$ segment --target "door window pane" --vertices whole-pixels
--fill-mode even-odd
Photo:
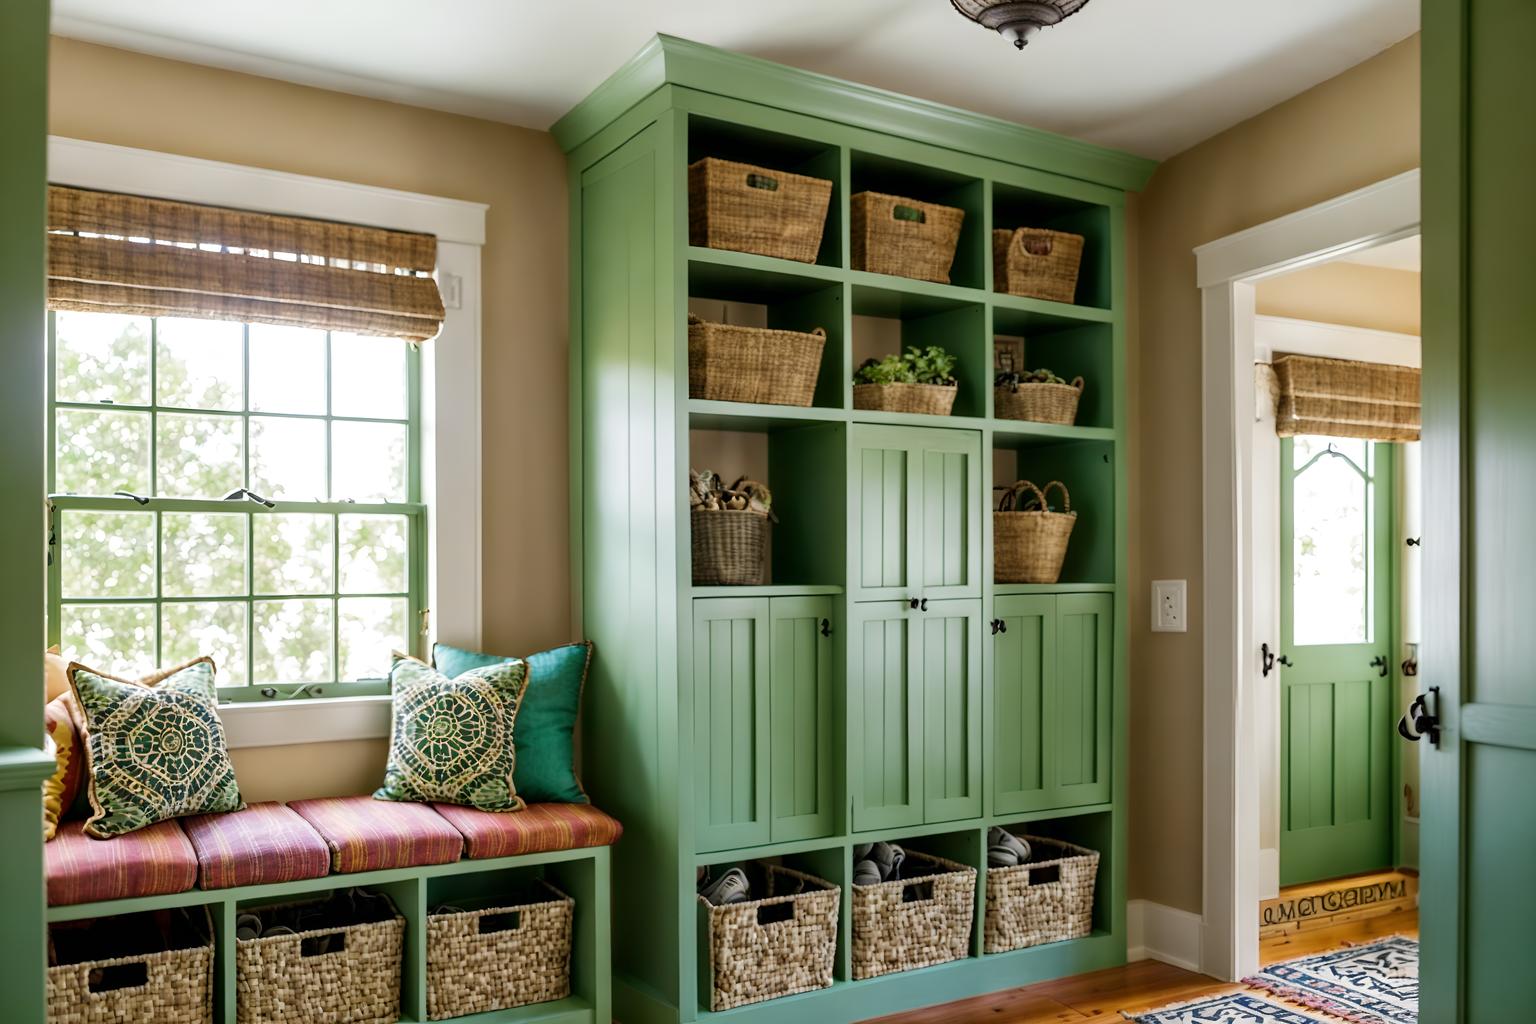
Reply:
[[[1317,437],[1296,437],[1293,444],[1292,624],[1295,645],[1323,645],[1365,643],[1370,641],[1371,580],[1370,551],[1373,488],[1362,473],[1371,471],[1370,449],[1367,441]],[[1327,454],[1331,443],[1334,454]]]

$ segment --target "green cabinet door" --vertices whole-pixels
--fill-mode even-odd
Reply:
[[[770,842],[769,703],[770,603],[767,599],[727,598],[694,601],[694,654],[693,658],[696,824],[699,851],[730,849]]]
[[[850,629],[848,641],[848,759],[854,830],[863,831],[920,824],[924,813],[923,793],[924,783],[923,695],[914,652],[918,612],[905,601],[850,604]]]
[[[932,428],[905,428],[860,424],[852,430],[853,449],[849,488],[851,542],[850,595],[856,601],[926,598],[933,600],[979,596],[981,557],[981,490],[980,435],[973,431]]]
[[[934,601],[915,615],[914,624],[918,663],[922,682],[924,765],[923,793],[924,821],[933,822],[959,820],[981,816],[981,744],[980,739],[981,603],[979,599]]]
[[[1010,814],[1107,802],[1110,797],[1112,596],[1107,594],[1000,596],[995,605],[999,628],[993,635],[992,731],[991,735],[992,799],[994,813]]]
[[[830,597],[783,597],[770,600],[771,649],[770,654],[770,775],[771,839],[774,843],[831,836],[835,824],[832,761],[833,710],[832,629],[833,602]]]

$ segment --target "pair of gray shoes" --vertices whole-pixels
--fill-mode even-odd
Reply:
[[[1032,851],[1028,841],[1002,828],[994,826],[988,831],[988,867],[1011,867],[1026,863],[1031,859]]]
[[[853,884],[860,886],[868,886],[901,879],[902,865],[907,856],[900,846],[884,842],[877,842],[872,844],[861,844],[854,847],[853,852],[854,867]]]
[[[698,894],[714,906],[723,906],[729,904],[747,902],[751,900],[751,886],[747,874],[740,868],[731,868],[718,878],[711,880],[706,874],[699,886]]]

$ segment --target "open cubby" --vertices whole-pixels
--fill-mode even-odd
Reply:
[[[688,121],[688,164],[709,157],[750,164],[772,171],[780,171],[825,179],[834,183],[816,263],[825,266],[842,266],[844,262],[841,246],[841,152],[837,146],[798,136],[787,135],[693,115]]]
[[[941,858],[976,869],[978,873],[974,905],[972,909],[971,932],[968,948],[970,957],[981,956],[981,933],[980,926],[984,895],[983,880],[986,865],[984,832],[973,828],[962,828],[948,831],[937,831],[903,837],[888,838],[884,840],[899,846],[904,850]],[[850,849],[848,860],[849,879],[853,877],[854,859]],[[902,878],[913,877],[904,871]],[[861,983],[876,982],[878,978]]]
[[[1009,485],[1023,478],[1043,488],[1049,481],[1060,481],[1069,493],[1072,509],[1077,515],[1059,582],[1066,584],[1110,584],[1115,582],[1115,475],[1113,441],[1065,441],[1026,434],[1014,435],[995,433],[993,458],[994,504]],[[1052,511],[1059,511],[1060,492],[1051,493]]]
[[[727,265],[692,262],[689,275],[689,312],[707,320],[743,326],[810,332],[820,327],[827,335],[812,403],[816,408],[843,408],[844,400],[845,360],[843,286],[820,279],[789,274],[754,272]]]
[[[952,415],[963,417],[985,417],[992,380],[992,356],[986,333],[985,307],[979,303],[944,299],[869,286],[854,286],[850,376],[866,360],[904,351],[909,347],[942,346],[957,357],[956,376],[960,384]],[[936,418],[936,425],[942,425],[942,418]]]
[[[1111,212],[1108,207],[1000,183],[993,183],[991,229],[1042,228],[1082,235],[1085,240],[1074,304],[1107,309],[1112,303],[1112,256],[1110,240]]]
[[[984,213],[986,191],[984,183],[979,179],[933,166],[916,164],[856,150],[851,154],[849,195],[870,191],[954,207],[963,210],[964,217],[949,280],[950,284],[966,288],[985,288],[986,267],[991,258]]]
[[[1106,883],[1112,873],[1111,859],[1113,855],[1113,814],[1107,810],[1079,814],[1059,814],[1053,817],[1007,822],[1000,826],[1015,834],[1055,839],[1097,851],[1100,857],[1094,893],[1093,914],[1093,933],[1100,933],[1110,929],[1112,912],[1110,886]]]
[[[773,510],[778,520],[769,530],[768,568],[763,585],[842,585],[844,573],[844,533],[828,526],[845,518],[846,495],[843,487],[846,427],[841,423],[810,423],[785,420],[763,425],[766,429],[694,429],[690,431],[690,469],[714,469],[727,485],[743,475],[766,484],[773,493]],[[681,483],[685,495],[688,484],[686,477]]]
[[[994,310],[994,325],[997,337],[1022,338],[1023,370],[1047,368],[1069,382],[1079,375],[1084,378],[1085,386],[1079,402],[1075,426],[1084,427],[1110,428],[1114,426],[1114,380],[1112,330],[1108,324],[1080,324],[1053,330],[1032,331],[1002,310]]]

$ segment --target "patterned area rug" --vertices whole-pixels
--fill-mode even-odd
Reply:
[[[1414,939],[1399,936],[1273,965],[1244,981],[1251,986],[1357,1024],[1418,1024],[1418,944]]]
[[[1137,1024],[1327,1024],[1323,1019],[1289,1007],[1282,1006],[1251,993],[1235,993],[1162,1008],[1135,1015],[1123,1014]]]

